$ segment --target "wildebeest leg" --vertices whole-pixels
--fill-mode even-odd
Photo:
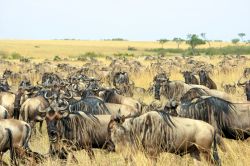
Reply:
[[[195,147],[191,150],[193,151],[190,151],[190,154],[193,159],[194,163],[194,165],[198,166],[202,164],[201,163],[200,153],[197,147]]]
[[[40,121],[39,127],[39,131],[42,135],[42,129],[43,121]]]
[[[95,159],[95,156],[93,151],[89,146],[88,148],[87,146],[86,151],[91,160]]]
[[[222,151],[225,152],[227,151],[226,145],[224,141],[220,135],[218,134],[216,134],[216,141]]]
[[[35,124],[37,124],[33,121],[32,121],[28,124],[30,124],[31,128],[34,133],[35,135],[36,133],[36,128]]]

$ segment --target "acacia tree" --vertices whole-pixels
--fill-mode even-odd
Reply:
[[[236,38],[234,39],[232,39],[231,42],[236,45],[240,40],[241,39]]]
[[[180,44],[184,41],[183,39],[175,37],[174,39],[173,37],[173,41],[177,43],[177,48],[179,49]]]
[[[208,43],[209,47],[211,47],[209,40],[207,40],[206,35],[206,33],[202,33],[200,34],[204,41]]]
[[[163,49],[163,45],[170,40],[167,39],[161,39],[157,41],[161,44],[161,45]]]
[[[246,35],[245,33],[239,33],[238,35],[241,39],[242,42],[244,42],[243,37],[247,36]]]
[[[190,45],[192,52],[194,56],[196,55],[196,51],[195,50],[196,46],[205,44],[206,42],[204,40],[200,39],[198,35],[194,34],[189,34],[187,37],[188,40],[185,42]]]

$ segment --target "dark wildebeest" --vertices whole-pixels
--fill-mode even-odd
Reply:
[[[0,92],[6,92],[10,90],[10,88],[7,80],[5,79],[0,79]]]
[[[199,82],[198,80],[193,73],[189,71],[185,71],[183,72],[182,73],[185,80],[185,83],[188,84],[197,84],[198,86]]]
[[[117,93],[115,89],[107,89],[99,92],[99,96],[103,99],[104,102],[109,103],[121,104],[125,105],[130,106],[135,110],[139,111],[140,112],[142,110],[140,102],[130,97],[123,96],[118,94]]]
[[[211,89],[217,89],[217,87],[215,83],[210,77],[206,71],[202,69],[203,70],[200,70],[198,74],[199,74],[200,82],[200,84],[205,86]]]
[[[250,112],[249,107],[250,109],[250,103],[233,103],[217,97],[211,96],[204,96],[205,93],[200,91],[199,89],[192,89],[184,95],[181,101],[181,103],[176,109],[178,115],[182,117],[191,118],[205,121],[209,123],[213,126],[223,135],[229,138],[240,139],[247,139],[250,135]]]
[[[89,113],[85,113],[82,111],[76,111],[71,113],[67,110],[68,104],[65,106],[59,106],[55,103],[50,105],[50,107],[46,109],[47,116],[46,114],[47,129],[50,142],[50,154],[53,156],[57,156],[61,159],[67,159],[69,151],[65,148],[65,144],[73,150],[78,150],[85,149],[91,159],[94,158],[94,154],[91,148],[106,148],[110,150],[114,150],[113,144],[109,140],[107,129],[108,125],[111,115],[93,115]]]
[[[113,84],[115,87],[119,85],[120,84],[129,84],[129,77],[127,72],[116,72],[113,77]]]
[[[123,116],[116,116],[111,118],[108,128],[112,142],[115,144],[115,150],[121,153],[128,152],[125,156],[131,158],[134,154],[137,149],[142,149],[150,157],[156,160],[160,152],[182,153],[190,153],[196,163],[201,160],[199,155],[200,153],[204,155],[208,162],[213,162],[210,155],[212,143],[213,145],[213,157],[216,163],[219,164],[220,160],[218,155],[216,141],[215,137],[216,133],[214,128],[206,122],[185,118],[175,117],[170,116],[165,112],[151,111],[137,117],[127,118]]]
[[[245,88],[245,92],[247,99],[247,101],[250,101],[250,80],[248,81],[246,81],[242,83],[239,81],[238,82],[237,86],[238,85],[239,86],[243,86]]]
[[[231,97],[227,94],[224,92],[219,91],[214,89],[209,89],[209,88],[202,85],[199,85],[187,84],[182,81],[173,81],[165,80],[161,79],[161,80],[156,81],[154,85],[155,99],[160,99],[160,94],[162,94],[166,96],[168,100],[171,100],[180,101],[181,97],[189,90],[193,88],[197,88],[202,89],[210,96],[213,96],[222,98],[226,100],[232,101]]]

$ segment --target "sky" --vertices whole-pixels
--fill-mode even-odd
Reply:
[[[169,39],[176,37],[186,38],[187,34],[195,34],[206,33],[207,38],[213,40],[230,40],[239,36],[237,34],[242,32],[247,34],[245,39],[250,40],[250,0],[0,0],[0,39],[61,39],[70,38],[86,40],[93,40],[117,38],[122,38],[130,40],[156,40],[164,38]]]

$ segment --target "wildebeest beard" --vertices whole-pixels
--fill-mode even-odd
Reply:
[[[250,83],[249,81],[246,85],[245,92],[246,90],[247,101],[250,101]]]
[[[70,115],[72,115],[73,116],[68,116],[59,120],[55,120],[47,121],[47,127],[50,143],[50,153],[52,156],[56,156],[60,157],[64,152],[62,152],[66,149],[62,150],[62,146],[69,146],[70,144],[70,149],[75,151],[76,150],[84,149],[85,147],[91,143],[92,138],[96,137],[93,131],[94,131],[96,127],[96,125],[99,125],[99,122],[97,118],[90,114],[85,117],[81,116],[79,113],[75,113]]]
[[[161,83],[158,81],[156,81],[154,86],[155,94],[155,99],[160,100],[160,95]]]

